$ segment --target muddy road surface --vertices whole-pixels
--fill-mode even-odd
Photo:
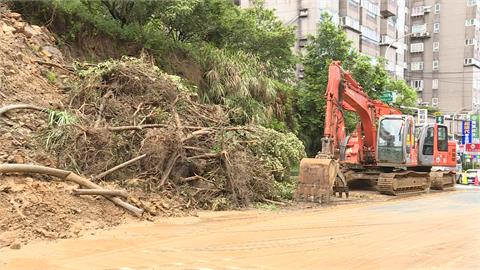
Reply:
[[[89,235],[76,239],[32,243],[18,250],[0,249],[0,269],[46,269],[50,270],[63,269],[78,270],[91,269],[114,270],[181,269],[407,269],[442,269],[453,268],[476,269],[480,268],[480,189],[472,187],[462,188],[454,192],[436,193],[387,201],[306,209],[268,211],[254,210],[235,212],[205,212],[196,217],[164,219],[154,223],[144,222],[123,225],[109,231],[96,231]]]

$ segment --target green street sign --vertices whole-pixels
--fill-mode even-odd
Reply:
[[[440,124],[444,124],[444,116],[440,115],[435,117],[436,119],[436,123]]]
[[[393,102],[393,92],[386,92],[380,96],[380,100],[387,103]]]
[[[477,115],[479,114],[474,114],[470,116],[470,118],[472,122],[472,135],[474,143],[478,143],[479,139],[479,123],[480,117]]]

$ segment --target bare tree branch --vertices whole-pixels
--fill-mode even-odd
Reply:
[[[96,180],[104,178],[107,175],[111,173],[127,166],[137,161],[146,157],[147,155],[148,154],[143,154],[143,155],[136,157],[127,161],[112,168],[108,170],[93,177],[92,176],[92,180]]]

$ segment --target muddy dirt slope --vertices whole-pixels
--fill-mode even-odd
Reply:
[[[29,177],[0,175],[0,248],[8,246],[16,248],[33,239],[53,239],[79,236],[86,229],[109,227],[121,223],[128,215],[104,199],[72,197],[70,191],[75,187],[69,184],[56,182],[49,178],[36,176]],[[46,28],[28,24],[23,21],[20,14],[11,12],[0,5],[0,108],[9,104],[26,103],[47,108],[61,108],[64,95],[63,80],[68,79],[69,73],[68,69],[62,68],[65,64],[61,53],[54,45],[55,40]],[[48,116],[45,112],[27,111],[23,110],[6,112],[0,119],[0,163],[32,163],[55,167],[55,160],[35,147],[35,137],[41,128],[45,126]]]

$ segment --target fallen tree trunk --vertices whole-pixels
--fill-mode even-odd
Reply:
[[[87,179],[76,174],[72,172],[58,169],[41,166],[37,165],[21,164],[0,164],[0,173],[33,173],[44,174],[56,177],[66,181],[70,181],[90,189],[95,189],[104,190],[102,187],[92,182]],[[140,217],[144,211],[141,209],[121,200],[120,198],[116,197],[107,196],[103,196],[117,205],[129,211],[136,216]]]
[[[128,196],[127,192],[122,190],[115,190],[97,189],[74,189],[73,192],[74,195],[92,195],[111,196],[115,196],[120,197],[127,198]]]

